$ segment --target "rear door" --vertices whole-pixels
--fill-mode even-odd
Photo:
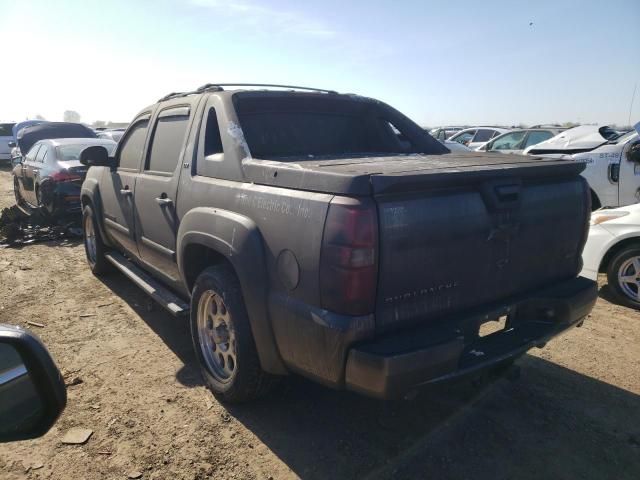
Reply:
[[[147,263],[173,281],[177,281],[179,277],[175,253],[178,222],[176,214],[176,198],[178,182],[190,123],[191,105],[174,105],[161,110],[155,118],[143,169],[136,186],[135,203],[138,224],[137,241],[141,258]]]
[[[41,150],[46,150],[46,147],[39,143],[33,146],[25,158],[22,164],[22,195],[23,199],[32,205],[36,205],[37,201],[36,202],[35,183],[35,175],[38,169],[36,160]]]
[[[138,256],[135,238],[135,221],[133,197],[142,162],[143,154],[147,139],[151,114],[149,111],[141,115],[134,120],[120,143],[116,152],[116,169],[112,171],[106,169],[100,182],[101,196],[103,206],[104,226],[110,238],[131,254]]]

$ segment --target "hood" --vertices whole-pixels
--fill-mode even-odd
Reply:
[[[617,132],[607,126],[597,126],[585,125],[572,128],[563,132],[550,139],[532,146],[525,150],[524,154],[566,153],[579,153],[592,150],[604,144],[618,136]]]
[[[81,124],[64,122],[48,122],[37,125],[26,127],[17,132],[17,143],[21,152],[27,153],[36,142],[45,139],[68,138],[97,138],[96,133],[91,129]]]
[[[48,123],[44,120],[27,120],[25,121],[19,122],[14,125],[12,129],[14,139],[17,139],[18,133],[21,130],[27,127],[38,125],[44,123]]]

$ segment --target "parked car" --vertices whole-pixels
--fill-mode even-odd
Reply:
[[[79,162],[79,156],[81,151],[88,146],[97,145],[105,147],[112,154],[117,144],[111,140],[79,138],[41,140],[35,143],[22,160],[13,170],[14,182],[14,192],[17,205],[28,212],[36,208],[43,208],[46,213],[53,215],[76,212],[80,212],[80,191],[82,183],[86,174],[87,168]]]
[[[597,281],[598,273],[606,273],[610,290],[619,302],[640,310],[640,204],[634,204],[622,208],[598,210],[592,214],[590,231],[583,255],[584,266],[581,275]]]
[[[463,144],[473,150],[483,146],[487,142],[493,138],[511,130],[508,129],[497,127],[475,127],[462,130],[456,133],[449,138],[449,140]]]
[[[123,135],[126,129],[106,129],[97,132],[98,138],[108,139],[116,142],[119,142]]]
[[[638,153],[640,138],[638,132],[640,128],[640,123],[635,126],[635,130],[622,135],[608,127],[586,126],[576,127],[561,133],[555,137],[525,150],[525,154],[567,159],[584,162],[588,165],[582,174],[587,180],[591,188],[592,206],[594,210],[604,207],[615,207],[629,205],[640,201],[640,157]]]
[[[564,129],[560,128],[530,128],[526,129],[518,129],[507,132],[495,137],[484,145],[478,148],[479,151],[485,151],[505,153],[522,154],[526,148],[532,146],[549,139],[561,133]]]
[[[587,183],[580,175],[582,163],[500,155],[500,168],[495,168],[496,156],[473,151],[472,155],[452,153],[411,120],[382,102],[354,95],[290,87],[288,91],[229,89],[220,85],[206,85],[195,91],[169,95],[142,110],[133,120],[112,158],[102,147],[88,147],[80,157],[89,170],[82,188],[84,240],[88,264],[96,276],[117,268],[174,315],[189,315],[195,352],[207,386],[224,401],[246,401],[266,393],[278,375],[296,372],[335,388],[343,388],[380,398],[399,397],[423,386],[501,366],[584,320],[597,299],[596,282],[578,277],[590,214]],[[506,326],[487,336],[479,336],[480,324],[502,318]]]
[[[446,127],[440,127],[432,129],[429,132],[433,137],[442,142],[449,139],[453,135],[458,132],[464,129],[466,127],[448,126]]]
[[[35,335],[19,327],[0,324],[0,443],[36,438],[45,434],[55,422],[66,406],[66,388],[60,373],[47,349]]]
[[[12,130],[15,123],[0,123],[0,164],[9,162],[11,158],[11,150],[10,143],[14,141],[13,132]]]

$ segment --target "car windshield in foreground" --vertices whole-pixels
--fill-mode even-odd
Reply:
[[[13,123],[0,123],[0,137],[13,137],[13,133],[12,129],[15,124]]]
[[[438,153],[436,152],[421,152],[413,146],[415,139],[385,118],[385,110],[371,102],[324,96],[253,96],[236,95],[234,98],[242,130],[252,156],[256,158],[285,160],[318,157],[331,157],[349,155],[366,155],[424,153]]]
[[[80,153],[86,148],[90,146],[97,145],[95,144],[73,144],[71,145],[64,145],[56,147],[57,156],[59,160],[65,161],[78,160],[80,159]],[[107,144],[97,144],[98,146],[102,146],[106,148],[110,156],[114,154],[115,145]]]

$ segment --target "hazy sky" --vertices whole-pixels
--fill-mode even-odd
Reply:
[[[570,121],[626,124],[634,85],[638,83],[631,123],[640,121],[640,0],[590,0],[380,1],[196,0],[120,1],[0,0],[0,38],[4,55],[0,95],[0,120],[17,120],[41,114],[50,120],[60,120],[64,110],[77,110],[85,121],[103,120],[128,121],[139,110],[169,92],[193,89],[207,82],[258,82],[316,86],[375,97],[390,103],[423,125],[540,123]]]

